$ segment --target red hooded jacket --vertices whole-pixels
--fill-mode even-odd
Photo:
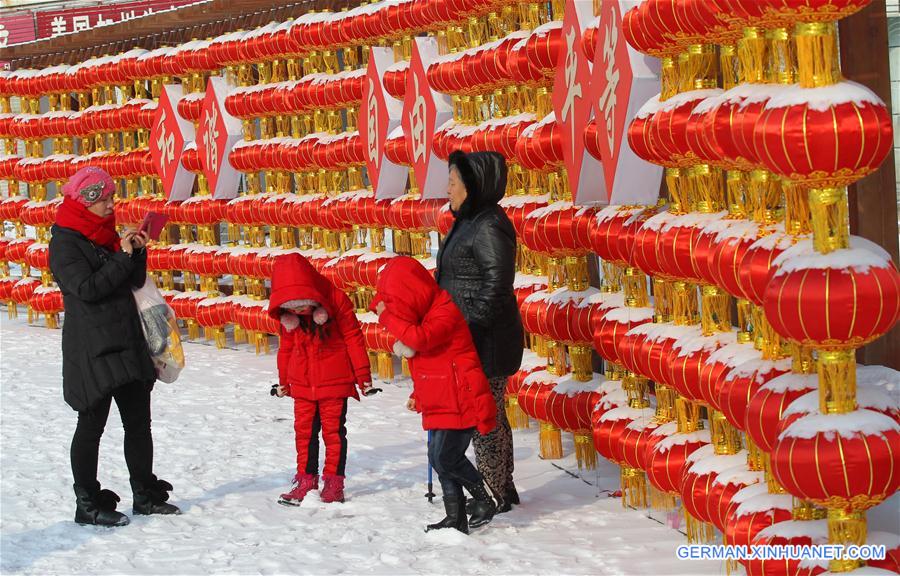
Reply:
[[[381,300],[385,307],[378,320],[395,338],[416,352],[408,361],[413,382],[416,410],[422,413],[423,429],[463,429],[475,427],[484,435],[496,427],[496,406],[465,320],[447,292],[439,288],[432,275],[417,261],[408,257],[396,257],[389,262],[379,277],[374,307]]]
[[[353,397],[358,399],[357,386],[371,381],[369,360],[360,326],[356,317],[354,307],[348,297],[317,271],[302,255],[294,253],[279,257],[275,264],[272,277],[272,289],[268,312],[272,318],[279,320],[283,311],[280,307],[283,303],[293,300],[314,300],[328,312],[327,333],[325,338],[316,337],[299,328],[288,331],[282,324],[280,332],[280,346],[277,359],[280,384],[289,387],[290,397],[312,400]]]

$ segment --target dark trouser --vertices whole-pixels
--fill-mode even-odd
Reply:
[[[497,427],[487,435],[482,435],[476,432],[474,438],[475,453],[478,470],[495,496],[502,497],[513,485],[513,469],[514,469],[512,432],[506,415],[504,398],[508,377],[497,377],[489,379],[490,388],[495,400],[497,411]]]
[[[313,401],[295,398],[294,413],[295,440],[297,453],[297,473],[318,474],[319,456],[319,435],[321,430],[326,450],[324,475],[344,476],[347,453],[347,431],[346,426],[347,398],[341,398]]]
[[[77,426],[72,440],[70,456],[75,484],[89,490],[95,490],[99,485],[97,479],[100,440],[105,428],[111,405],[111,400],[115,399],[124,428],[124,453],[130,479],[144,483],[152,481],[153,453],[153,445],[151,431],[151,413],[150,390],[142,383],[131,383],[115,389],[112,394],[101,401],[91,409],[79,412]]]
[[[429,459],[433,468],[437,472],[442,489],[444,498],[458,498],[463,496],[462,486],[470,487],[482,483],[482,478],[478,471],[465,454],[474,433],[475,428],[461,430],[433,430],[432,438],[429,449]]]

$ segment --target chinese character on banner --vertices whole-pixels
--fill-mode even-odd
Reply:
[[[402,114],[402,124],[410,157],[413,162],[415,177],[423,199],[445,198],[448,179],[447,164],[435,156],[432,149],[432,142],[435,130],[452,117],[452,104],[448,96],[434,92],[430,87],[425,71],[427,67],[438,55],[436,38],[428,37],[414,38],[407,82],[406,92]]]
[[[110,19],[105,19],[103,14],[99,14],[101,15],[98,15],[95,27],[100,27],[109,25],[114,23],[114,20]]]
[[[124,11],[120,12],[120,21],[124,22],[127,21],[137,18],[137,15],[136,15],[134,10],[131,10],[126,12]]]
[[[658,62],[655,58],[642,55],[629,47],[622,33],[622,16],[628,9],[639,4],[638,0],[617,0],[602,2],[592,75],[590,95],[598,134],[605,186],[609,192],[609,204],[651,204],[656,201],[663,172],[661,167],[646,162],[637,157],[628,145],[627,130],[638,109],[659,91]]]
[[[591,71],[582,49],[582,32],[593,15],[593,0],[567,0],[561,33],[563,43],[556,72],[553,95],[553,103],[557,124],[560,129],[563,148],[563,155],[569,184],[575,205],[606,203],[607,195],[601,178],[602,168],[599,162],[585,151],[584,134],[591,115],[590,87]]]
[[[81,15],[79,16],[74,16],[72,20],[73,24],[73,32],[77,32],[91,29],[90,22],[90,15]]]
[[[63,34],[67,33],[67,23],[64,17],[60,16],[53,17],[51,24],[52,36],[54,37]]]
[[[241,122],[229,114],[224,106],[226,95],[236,87],[221,76],[213,76],[209,79],[198,124],[199,130],[197,148],[204,174],[215,199],[231,199],[237,196],[240,180],[240,173],[230,164],[229,155],[233,147],[243,136]]]
[[[409,173],[405,166],[394,164],[385,154],[385,143],[389,134],[400,125],[403,105],[401,101],[394,98],[385,91],[382,80],[387,68],[394,63],[392,48],[371,47],[363,92],[362,106],[359,117],[360,135],[366,149],[366,162],[368,175],[377,198],[391,198],[401,195],[405,189]]]
[[[194,139],[194,126],[177,115],[177,103],[183,95],[182,85],[164,85],[151,129],[150,140],[151,155],[158,174],[161,179],[168,200],[184,200],[191,196],[195,175],[184,167],[181,162],[186,143]]]

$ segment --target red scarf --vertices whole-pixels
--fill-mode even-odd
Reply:
[[[56,218],[56,225],[78,231],[96,245],[102,246],[114,252],[120,250],[120,238],[116,230],[116,221],[115,214],[105,218],[99,216],[91,212],[79,201],[66,197],[59,207]]]

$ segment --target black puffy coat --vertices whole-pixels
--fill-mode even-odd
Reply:
[[[520,368],[524,347],[524,332],[514,292],[516,253],[516,238],[513,226],[498,203],[505,193],[507,168],[503,156],[494,152],[465,153],[455,152],[450,156],[450,164],[458,169],[467,190],[467,198],[455,215],[456,219],[437,255],[436,279],[441,288],[448,291],[466,319],[485,372],[488,378],[510,376]]]
[[[135,251],[132,257],[120,251],[114,253],[103,247],[97,246],[77,231],[55,225],[51,229],[52,236],[49,246],[49,261],[51,270],[63,296],[65,313],[62,338],[64,399],[77,412],[89,409],[119,386],[128,385],[154,386],[156,373],[142,329],[140,318],[131,288],[142,286],[146,278],[146,250]]]

